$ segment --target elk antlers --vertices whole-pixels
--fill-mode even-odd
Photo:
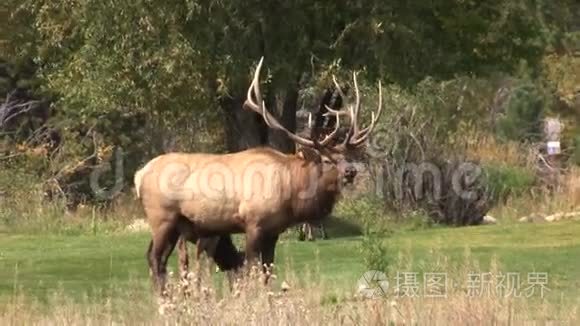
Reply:
[[[360,109],[360,96],[355,72],[353,76],[356,98],[354,107],[349,106],[348,112],[333,110],[327,107],[328,111],[325,116],[331,115],[336,115],[336,126],[332,133],[328,134],[323,140],[319,141],[316,139],[311,140],[297,135],[289,131],[276,120],[268,111],[262,98],[259,86],[259,77],[264,57],[262,57],[259,62],[256,68],[253,80],[248,90],[247,98],[244,104],[244,108],[250,109],[262,116],[265,122],[270,128],[282,131],[292,140],[300,145],[320,149],[329,145],[338,135],[340,124],[340,115],[349,115],[350,119],[350,127],[348,132],[342,145],[357,147],[363,144],[373,130],[382,112],[382,98],[381,85],[379,80],[379,101],[377,113],[372,112],[371,124],[367,127],[361,130],[358,125],[358,117]],[[343,93],[337,82],[333,76],[333,80],[338,91],[342,98],[346,98]],[[252,90],[255,97],[255,101],[252,97]]]
[[[350,118],[351,124],[348,132],[342,145],[347,146],[352,146],[357,147],[363,144],[374,129],[377,122],[381,115],[383,106],[382,103],[382,89],[380,79],[378,85],[379,99],[377,113],[371,111],[371,122],[369,126],[361,130],[358,124],[358,120],[360,109],[360,95],[356,77],[356,73],[353,72],[353,80],[355,91],[355,106],[349,105],[348,111],[336,111],[326,107],[329,112],[324,115],[333,114],[348,115]],[[334,76],[333,77],[333,81],[337,90],[342,98],[346,98]]]

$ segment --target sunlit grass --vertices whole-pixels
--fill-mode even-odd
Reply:
[[[25,236],[3,234],[0,243],[2,249],[0,319],[1,325],[40,324],[183,324],[215,323],[232,325],[241,323],[290,325],[295,324],[384,324],[389,322],[419,324],[520,324],[531,320],[572,324],[578,321],[579,264],[572,259],[580,254],[579,240],[569,240],[569,235],[578,231],[580,223],[567,222],[552,225],[543,229],[541,225],[499,226],[427,230],[395,233],[385,240],[396,259],[389,269],[390,291],[382,297],[364,300],[356,295],[357,281],[365,270],[358,250],[361,238],[355,237],[312,242],[283,241],[279,246],[275,283],[266,289],[255,276],[236,282],[232,291],[224,289],[224,282],[208,282],[206,269],[199,289],[171,279],[169,297],[159,303],[151,291],[142,251],[149,238],[144,234],[81,236]],[[532,271],[549,273],[548,293],[544,299],[537,294],[531,298],[499,295],[495,293],[471,296],[467,294],[469,273],[521,273],[523,283],[527,273]],[[418,273],[443,272],[455,283],[447,287],[444,298],[430,298],[423,295],[423,282],[416,298],[395,294],[393,276],[397,271]],[[291,284],[287,292],[279,291],[282,280]],[[547,239],[543,246],[535,240],[537,235]],[[516,239],[520,247],[509,244]],[[484,239],[493,234],[490,244]]]
[[[147,233],[103,235],[17,235],[4,233],[0,237],[0,299],[5,300],[17,291],[43,299],[58,288],[73,297],[90,296],[105,296],[112,289],[129,288],[150,291],[149,276],[144,253],[150,237]],[[460,228],[441,228],[421,230],[412,232],[396,232],[384,240],[389,254],[395,257],[403,256],[414,260],[412,268],[425,269],[433,260],[433,252],[446,256],[451,262],[461,260],[467,248],[475,259],[486,269],[494,257],[500,261],[504,270],[525,274],[534,271],[549,273],[554,286],[553,296],[578,294],[580,290],[580,262],[576,258],[580,256],[580,222],[562,222],[551,224],[518,224]],[[357,281],[366,270],[360,248],[361,237],[349,237],[311,242],[300,242],[290,239],[283,240],[278,245],[275,263],[280,280],[286,279],[287,272],[297,273],[298,279],[306,278],[336,292],[348,293],[353,291]],[[169,267],[177,271],[174,254]],[[220,273],[215,275],[218,279],[222,277]]]

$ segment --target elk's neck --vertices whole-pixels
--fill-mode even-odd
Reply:
[[[300,223],[308,221],[314,221],[322,219],[326,217],[331,213],[340,193],[338,176],[338,171],[332,171],[323,174],[319,173],[319,167],[312,163],[305,164],[304,161],[293,162],[292,171],[292,192],[291,207],[294,223]]]

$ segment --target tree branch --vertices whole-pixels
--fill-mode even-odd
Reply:
[[[16,117],[20,115],[24,114],[38,107],[38,105],[42,101],[34,100],[26,101],[24,102],[16,100],[12,100],[12,96],[13,92],[7,94],[4,102],[0,106],[0,128],[4,128],[6,124]]]

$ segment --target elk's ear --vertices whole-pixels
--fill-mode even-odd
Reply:
[[[311,148],[306,147],[302,147],[298,152],[298,156],[306,161],[314,162],[319,163],[321,162],[321,157],[319,153],[315,150]]]

